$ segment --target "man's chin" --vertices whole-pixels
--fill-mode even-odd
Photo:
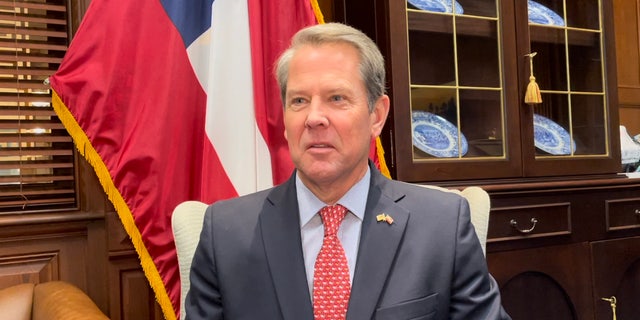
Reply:
[[[300,171],[306,178],[312,182],[317,183],[323,183],[330,182],[337,179],[339,175],[338,170],[335,165],[325,162],[319,161],[315,161],[307,165],[300,167]]]

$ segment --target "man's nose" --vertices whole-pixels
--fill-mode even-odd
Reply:
[[[328,126],[329,122],[327,115],[327,109],[325,105],[317,99],[312,101],[308,109],[309,110],[307,116],[305,125],[310,128],[320,126]]]

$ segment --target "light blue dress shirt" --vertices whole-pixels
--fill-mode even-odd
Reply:
[[[310,295],[312,297],[314,269],[315,262],[322,245],[324,234],[324,229],[320,215],[318,213],[320,209],[327,205],[320,200],[305,186],[296,174],[296,186],[299,209],[302,244],[306,272]],[[367,167],[367,171],[361,180],[354,185],[337,203],[342,205],[349,210],[338,230],[338,237],[345,251],[347,257],[350,279],[352,283],[355,268],[361,230],[368,194],[370,182],[370,169]]]

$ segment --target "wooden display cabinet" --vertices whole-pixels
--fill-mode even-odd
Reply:
[[[614,173],[620,171],[619,138],[614,56],[607,53],[614,52],[611,3],[590,0],[564,1],[539,0],[541,4],[558,13],[564,25],[549,25],[529,22],[527,1],[458,0],[462,13],[445,13],[422,10],[405,1],[379,0],[368,6],[346,1],[342,4],[346,22],[360,28],[374,37],[384,52],[388,65],[392,112],[384,138],[392,173],[399,180],[415,182],[454,181],[480,179],[504,179]],[[537,52],[533,62],[536,80],[542,93],[542,103],[532,105],[523,102],[530,75],[530,62],[526,54]],[[534,130],[534,114],[545,117],[544,122],[537,121]]]
[[[403,0],[379,0],[369,1],[335,0],[333,4],[333,19],[357,27],[372,37],[385,55],[392,109],[382,137],[388,163],[395,179],[416,183],[435,184],[457,188],[476,184],[488,191],[492,200],[487,249],[487,262],[501,289],[505,309],[516,319],[612,319],[610,303],[601,299],[618,295],[618,318],[625,319],[638,314],[637,306],[627,303],[628,298],[640,295],[640,287],[632,284],[639,271],[640,251],[634,249],[640,235],[640,180],[621,175],[620,146],[612,1],[584,0],[542,0],[536,1],[559,15],[562,22],[551,26],[529,18],[528,0],[457,0],[451,12],[434,12],[418,8]],[[527,54],[535,52],[533,72],[541,92],[542,104],[526,104],[524,98],[530,79],[530,59]],[[456,12],[457,3],[464,9]],[[540,130],[547,128],[546,137]]]
[[[640,242],[640,179],[595,179],[588,182],[561,182],[494,186],[489,187],[492,203],[488,242],[487,259],[490,271],[499,283],[503,297],[503,305],[514,319],[612,319],[610,304],[602,299],[616,295],[619,319],[626,319],[639,310],[632,298],[640,293],[640,287],[633,284],[640,270],[640,250],[636,248]]]

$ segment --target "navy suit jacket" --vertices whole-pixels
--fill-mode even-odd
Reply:
[[[468,204],[465,199],[455,194],[425,188],[387,179],[372,167],[371,182],[361,234],[360,244],[347,315],[347,320],[368,319],[435,319],[463,319],[467,320],[510,319],[501,306],[499,290],[495,281],[489,274],[479,241],[471,224]],[[185,304],[188,320],[240,319],[297,320],[313,319],[313,309],[307,283],[303,256],[295,181],[293,177],[286,182],[268,190],[230,200],[217,202],[207,208],[200,240],[195,253],[190,276],[191,286]],[[385,213],[393,218],[393,224],[376,221],[376,214]]]

